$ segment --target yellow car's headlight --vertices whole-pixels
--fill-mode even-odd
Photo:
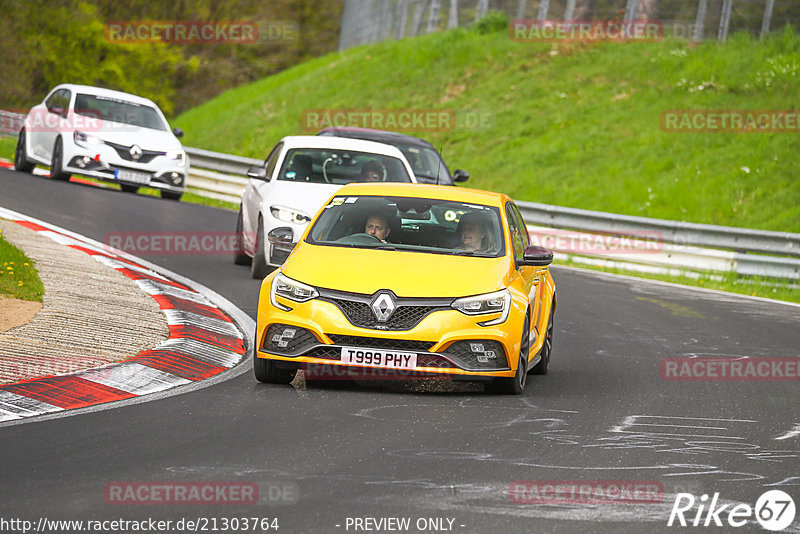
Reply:
[[[461,298],[456,300],[452,303],[452,307],[462,313],[469,315],[482,315],[496,313],[502,313],[499,318],[477,324],[484,326],[489,326],[502,323],[507,319],[510,308],[511,297],[510,292],[506,289],[494,292],[475,296]]]
[[[280,273],[279,272],[272,281],[270,296],[271,304],[277,308],[286,311],[291,311],[289,307],[279,303],[276,299],[278,295],[292,301],[299,302],[305,302],[313,299],[319,296],[318,291],[313,287],[290,278]]]

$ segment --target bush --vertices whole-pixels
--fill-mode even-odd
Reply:
[[[504,12],[493,10],[489,10],[487,14],[475,23],[474,29],[480,34],[490,34],[508,30],[509,20],[507,16]]]

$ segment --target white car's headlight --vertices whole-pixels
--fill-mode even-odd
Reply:
[[[95,136],[81,132],[76,130],[73,134],[73,139],[75,143],[85,146],[93,146],[97,145],[104,144],[103,140]]]
[[[511,301],[511,297],[510,292],[506,289],[490,293],[457,299],[452,304],[453,308],[467,315],[483,315],[495,313],[501,313],[501,317],[486,322],[478,323],[482,326],[489,326],[502,323],[507,319],[509,313]]]
[[[171,160],[176,162],[178,166],[185,166],[186,156],[185,151],[181,150],[175,150],[173,151],[167,151],[166,154],[167,159]]]
[[[305,224],[310,222],[311,218],[305,214],[301,212],[287,208],[278,206],[271,206],[270,211],[273,217],[285,222],[292,222],[298,224]]]
[[[306,302],[319,296],[318,291],[313,287],[299,282],[280,273],[275,276],[272,282],[270,296],[271,304],[279,309],[289,311],[292,309],[277,302],[276,297],[277,295],[296,302]]]

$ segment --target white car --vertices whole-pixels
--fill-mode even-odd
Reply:
[[[283,138],[272,150],[263,164],[251,167],[247,174],[250,179],[243,193],[236,232],[240,238],[240,246],[234,257],[235,264],[243,265],[250,264],[253,278],[262,278],[285,261],[314,215],[339,188],[348,183],[362,181],[417,183],[413,170],[401,151],[393,146],[370,141],[335,137],[305,136],[289,136]]]
[[[178,139],[184,133],[178,128],[170,131],[167,120],[156,104],[148,99],[122,92],[82,85],[64,84],[54,88],[41,103],[31,109],[18,136],[14,166],[17,171],[31,172],[36,164],[50,166],[52,179],[67,180],[72,173],[119,183],[123,191],[135,193],[141,185],[160,189],[162,198],[179,200],[184,191],[189,169],[186,153]]]

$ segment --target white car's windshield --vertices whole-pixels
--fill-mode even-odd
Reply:
[[[499,210],[495,207],[444,200],[419,198],[372,196],[336,196],[325,208],[308,235],[307,242],[320,245],[373,248],[458,255],[499,257],[505,253],[503,234]]]
[[[402,161],[394,157],[371,153],[314,148],[289,149],[277,179],[289,181],[319,183],[345,184],[353,182],[397,182],[408,183],[412,181]]]
[[[74,109],[76,114],[97,118],[106,121],[130,125],[162,131],[168,131],[167,127],[155,109],[150,106],[139,104],[103,96],[84,94],[77,94]]]

